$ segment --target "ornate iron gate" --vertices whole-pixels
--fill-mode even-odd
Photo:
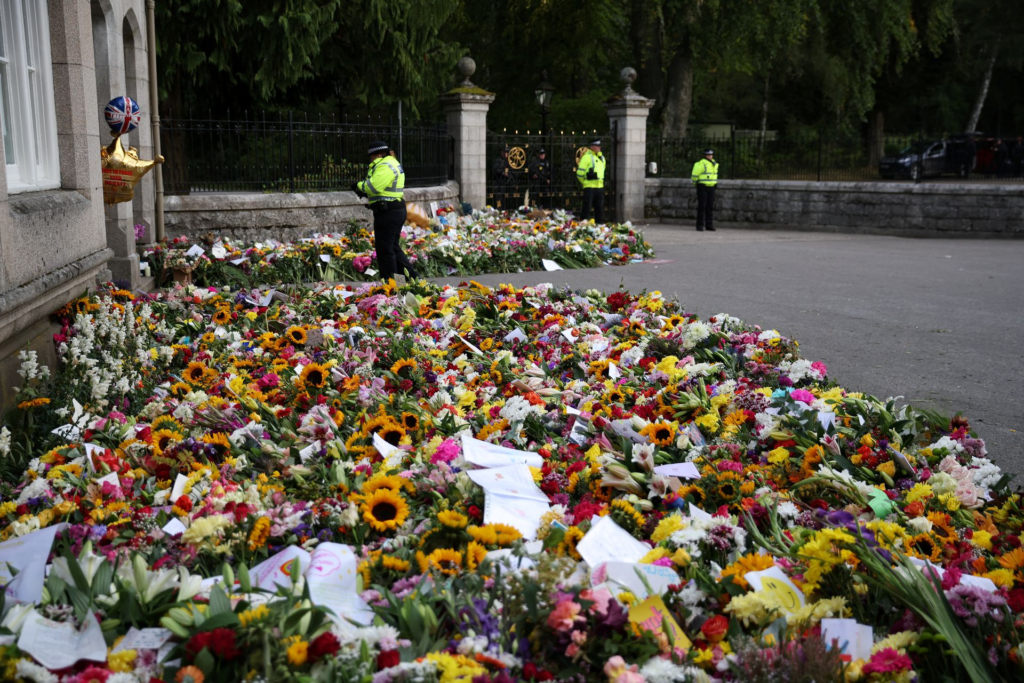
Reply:
[[[524,134],[505,131],[499,133],[487,132],[487,202],[490,206],[504,210],[515,209],[523,205],[528,191],[530,205],[551,209],[566,209],[578,214],[582,206],[582,189],[576,178],[576,169],[588,143],[597,137],[601,138],[603,154],[607,160],[605,183],[604,219],[609,222],[615,220],[617,209],[615,186],[615,151],[617,147],[617,127],[613,124],[612,130],[605,134],[567,134],[550,132],[546,134]],[[501,157],[504,149],[509,149],[507,162]],[[542,149],[546,156],[541,159]]]

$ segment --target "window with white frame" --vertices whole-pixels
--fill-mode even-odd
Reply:
[[[32,190],[51,189],[60,186],[55,113],[53,94],[47,4],[46,0],[0,0],[0,126],[3,138],[3,151],[6,164],[8,191],[12,193]]]

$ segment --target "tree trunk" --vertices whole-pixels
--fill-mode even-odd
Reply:
[[[664,137],[686,137],[688,122],[693,99],[693,91],[694,69],[692,56],[688,45],[683,45],[677,53],[670,64],[667,76],[667,86],[664,107],[661,114],[661,129]]]
[[[999,40],[997,40],[992,49],[990,57],[977,98],[973,107],[971,115],[965,130],[966,133],[972,133],[976,130],[987,95],[990,85],[995,64],[997,60],[999,49]]]
[[[867,141],[869,166],[875,169],[884,155],[884,112],[876,109],[872,113],[869,122],[869,128],[867,137]]]
[[[661,29],[657,15],[652,9],[652,4],[647,0],[632,0],[632,13],[630,31],[634,63],[638,76],[634,87],[642,96],[656,100],[656,111],[652,111],[652,116],[656,121],[662,103],[660,102],[664,79],[663,74]]]
[[[770,72],[765,74],[762,110],[759,144],[759,159],[762,154],[766,138],[769,98]]]

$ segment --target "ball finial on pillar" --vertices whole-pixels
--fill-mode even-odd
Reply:
[[[623,90],[625,94],[630,94],[633,92],[632,85],[635,81],[637,77],[637,73],[635,69],[627,66],[620,71],[620,79],[623,85]]]
[[[469,56],[465,56],[458,61],[457,68],[463,79],[461,86],[472,87],[473,85],[470,79],[473,74],[475,73],[476,67],[475,61]]]

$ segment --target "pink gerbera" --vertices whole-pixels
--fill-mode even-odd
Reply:
[[[863,668],[863,673],[868,675],[876,673],[882,674],[893,673],[912,669],[913,664],[912,660],[908,656],[899,654],[895,649],[889,648],[885,648],[873,654],[869,662]]]

